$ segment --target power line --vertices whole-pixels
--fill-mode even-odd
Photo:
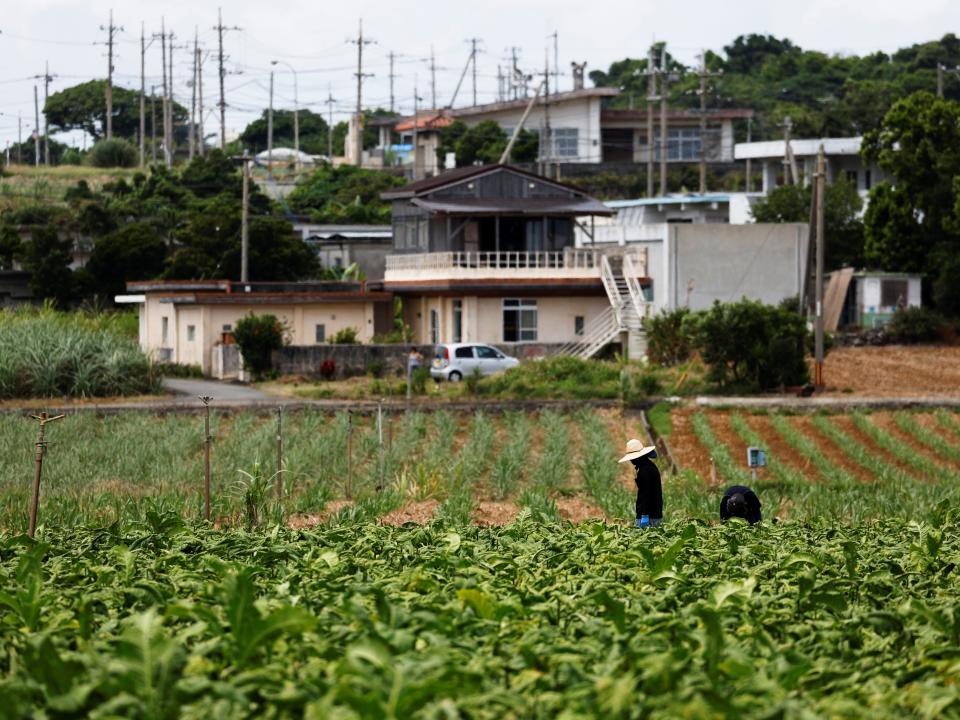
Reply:
[[[220,147],[221,151],[225,151],[226,146],[225,133],[226,122],[225,117],[226,103],[225,99],[224,82],[226,73],[224,65],[223,38],[223,31],[240,30],[240,27],[225,27],[222,22],[222,9],[218,7],[218,24],[212,29],[216,30],[218,38],[218,65],[220,96],[219,104],[220,112]]]
[[[113,104],[112,81],[113,69],[114,71],[113,56],[114,40],[117,33],[123,30],[123,28],[114,26],[113,19],[112,8],[109,14],[109,23],[107,27],[101,25],[99,29],[108,31],[108,70],[106,92],[106,140],[112,139],[112,108]]]
[[[355,74],[357,82],[357,90],[354,145],[351,149],[352,153],[353,164],[357,166],[362,164],[362,85],[364,77],[372,77],[372,74],[364,74],[362,65],[363,47],[376,41],[363,38],[362,17],[358,23],[358,39],[347,41],[357,46],[357,70]]]

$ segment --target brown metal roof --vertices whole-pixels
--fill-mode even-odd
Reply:
[[[445,171],[438,175],[417,181],[397,189],[381,193],[381,197],[385,200],[404,199],[415,197],[435,190],[442,187],[459,183],[485,174],[504,171],[534,179],[540,182],[555,186],[580,196],[586,196],[581,189],[508,165],[495,164],[492,165],[466,166]]]
[[[647,109],[640,110],[620,109],[602,109],[601,114],[601,122],[634,121],[647,122]],[[754,117],[754,111],[750,109],[744,109],[728,108],[728,109],[707,110],[706,117],[708,121],[714,121],[730,119],[745,119]],[[674,110],[667,113],[668,120],[699,120],[700,114],[698,110]],[[659,120],[659,109],[655,113],[655,119]]]
[[[511,214],[539,216],[544,215],[612,215],[616,212],[598,201],[588,197],[577,198],[493,198],[487,199],[469,198],[453,200],[431,200],[420,198],[414,198],[411,203],[431,212],[452,215],[494,215]]]

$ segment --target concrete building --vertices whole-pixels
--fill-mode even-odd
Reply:
[[[817,154],[822,143],[825,153],[827,181],[831,184],[842,176],[855,186],[864,198],[874,184],[890,178],[874,163],[865,164],[860,156],[862,137],[846,138],[794,139],[789,143],[803,183],[808,185],[816,170]],[[735,157],[737,161],[750,160],[754,165],[759,164],[762,170],[762,193],[766,194],[779,185],[783,184],[787,176],[785,142],[781,140],[735,144]]]
[[[646,110],[604,109],[603,102],[620,94],[617,88],[598,87],[577,89],[538,98],[524,124],[526,130],[541,134],[549,121],[551,141],[549,148],[542,148],[541,157],[561,166],[618,165],[644,165],[650,153],[660,161],[660,112],[656,111],[653,144],[649,144]],[[429,109],[418,112],[416,124],[413,117],[374,121],[381,127],[380,142],[385,148],[391,136],[390,130],[401,139],[392,149],[395,156],[402,164],[412,164],[413,125],[417,127],[417,178],[435,174],[443,168],[436,154],[441,129],[458,120],[471,127],[483,121],[496,121],[508,134],[513,133],[530,101],[530,97],[494,103],[442,110]],[[669,112],[667,116],[668,130],[667,163],[699,163],[701,150],[700,112],[682,110]],[[706,115],[706,159],[708,163],[732,163],[734,159],[734,122],[751,118],[753,110],[726,109],[711,111]]]
[[[402,297],[406,322],[413,328],[415,343],[459,342],[571,344],[570,352],[590,356],[624,332],[637,331],[646,308],[641,289],[646,282],[644,253],[613,247],[609,257],[593,248],[574,248],[575,227],[588,233],[592,217],[614,212],[573,187],[507,166],[480,166],[456,169],[382,195],[392,202],[394,251],[387,259],[384,289]]]
[[[159,361],[200,366],[204,374],[223,375],[217,371],[222,358],[218,351],[222,345],[231,343],[231,333],[237,321],[248,314],[274,314],[284,325],[290,345],[320,345],[342,329],[355,328],[360,342],[369,343],[375,334],[389,331],[392,326],[392,295],[381,290],[371,290],[360,283],[239,283],[223,280],[195,281],[149,281],[127,283],[127,295],[117,297],[117,303],[137,304],[139,308],[139,338],[141,347]]]
[[[829,274],[825,302],[825,321],[828,332],[845,327],[873,328],[882,326],[889,322],[898,309],[921,306],[922,276],[913,274],[867,271],[854,271],[848,267]]]
[[[324,224],[297,221],[292,224],[295,232],[300,234],[303,240],[315,250],[322,266],[326,268],[346,268],[356,263],[366,281],[371,282],[383,281],[385,258],[392,248],[392,229],[390,225]]]
[[[718,220],[642,222],[644,215],[635,211],[648,206],[629,204],[619,210],[617,217],[596,225],[592,236],[582,230],[577,231],[577,247],[605,249],[618,246],[623,252],[635,247],[647,257],[645,297],[655,311],[670,310],[683,306],[696,310],[708,308],[716,299],[725,302],[747,297],[772,304],[800,294],[806,271],[809,239],[807,224],[728,224]],[[721,212],[722,203],[718,203],[716,210],[695,210],[700,213]],[[605,203],[613,210],[617,201]],[[709,209],[713,202],[704,203]]]

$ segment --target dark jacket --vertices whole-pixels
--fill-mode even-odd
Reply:
[[[747,506],[747,516],[745,519],[752,523],[757,523],[761,521],[761,504],[756,494],[749,487],[736,485],[727,489],[720,503],[720,516],[722,521],[728,520],[731,516],[727,509],[727,501],[733,495],[738,493],[743,495]]]
[[[646,515],[653,519],[663,519],[663,507],[661,478],[660,473],[655,463],[649,457],[645,456],[631,461],[635,468],[636,473],[635,480],[637,487],[636,518]]]

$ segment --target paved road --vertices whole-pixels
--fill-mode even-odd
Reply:
[[[200,396],[209,396],[218,401],[241,401],[266,400],[270,397],[257,389],[237,384],[209,380],[170,378],[163,378],[163,385],[164,389],[174,394],[187,397],[191,400],[195,400]]]

